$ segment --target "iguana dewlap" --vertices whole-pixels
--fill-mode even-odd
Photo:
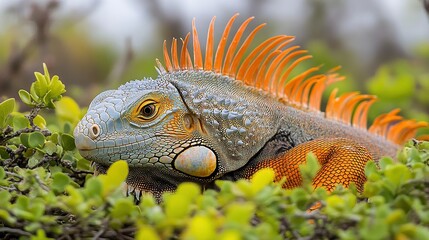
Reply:
[[[182,42],[180,55],[176,38],[172,42],[170,51],[164,42],[164,65],[158,64],[159,77],[129,82],[115,90],[106,91],[97,96],[90,105],[87,113],[75,129],[76,145],[82,156],[94,162],[97,171],[104,172],[110,164],[120,159],[128,161],[130,171],[127,181],[129,192],[139,197],[142,191],[147,191],[156,194],[175,189],[180,182],[189,181],[209,186],[215,179],[235,179],[249,177],[260,168],[270,167],[275,170],[277,179],[288,178],[284,187],[294,187],[302,184],[298,168],[299,164],[304,163],[308,152],[316,154],[322,166],[314,181],[314,187],[322,186],[332,190],[337,184],[349,185],[353,181],[361,191],[365,180],[364,167],[367,161],[379,158],[384,155],[395,156],[399,144],[414,136],[416,129],[428,125],[423,122],[402,119],[396,110],[378,117],[370,128],[366,127],[368,109],[374,101],[374,96],[347,93],[337,97],[335,89],[331,94],[325,112],[320,111],[322,94],[326,86],[343,78],[333,71],[323,74],[319,73],[319,67],[314,67],[296,75],[296,65],[312,57],[297,46],[290,45],[294,37],[283,35],[271,37],[253,49],[249,47],[255,35],[265,24],[259,25],[244,38],[245,29],[253,18],[248,18],[231,38],[227,39],[237,14],[230,19],[217,46],[214,45],[214,18],[210,23],[204,57],[201,48],[194,21],[192,25],[192,57],[188,50],[189,33]]]

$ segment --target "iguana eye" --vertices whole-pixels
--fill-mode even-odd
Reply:
[[[144,120],[150,120],[153,118],[157,115],[158,109],[157,105],[153,102],[146,104],[141,107],[139,113],[139,117],[143,119]]]

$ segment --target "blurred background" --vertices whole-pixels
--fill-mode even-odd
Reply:
[[[87,106],[92,99],[103,90],[114,88],[127,81],[147,77],[155,78],[157,74],[154,67],[156,58],[162,59],[162,41],[183,37],[190,31],[192,17],[196,18],[201,40],[205,44],[205,35],[211,16],[217,16],[215,29],[218,37],[225,24],[234,13],[240,12],[239,23],[251,16],[257,17],[250,25],[254,27],[264,22],[269,23],[254,41],[260,42],[275,34],[295,35],[297,39],[295,43],[308,50],[314,57],[312,64],[322,64],[326,70],[341,64],[340,73],[346,75],[348,80],[339,84],[343,91],[358,90],[365,93],[376,94],[380,100],[370,113],[372,117],[378,113],[388,111],[395,107],[401,107],[405,116],[429,121],[429,1],[425,0],[285,0],[262,1],[258,0],[237,1],[223,0],[209,1],[187,0],[76,0],[15,0],[0,2],[0,96],[16,97],[19,89],[28,89],[34,79],[33,71],[42,71],[42,63],[46,62],[51,74],[58,74],[67,87],[67,95],[75,98],[81,107]]]

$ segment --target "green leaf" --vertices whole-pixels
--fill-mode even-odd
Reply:
[[[3,209],[0,209],[0,219],[3,220],[12,225],[16,222],[16,219],[9,214],[10,213]]]
[[[254,214],[255,209],[255,205],[251,203],[233,203],[227,207],[226,216],[227,221],[235,223],[242,225],[245,225],[249,223]]]
[[[64,191],[66,187],[71,181],[69,176],[61,172],[58,172],[53,175],[53,178],[52,187],[55,191],[60,192],[64,192]]]
[[[42,116],[38,115],[33,119],[33,123],[37,126],[42,129],[46,128],[46,121]]]
[[[59,144],[60,140],[60,134],[56,132],[54,133],[52,133],[52,134],[49,138],[53,143],[58,144]]]
[[[191,220],[187,228],[183,234],[184,235],[180,238],[186,239],[205,240],[216,239],[216,235],[215,222],[210,218],[206,216],[196,216],[191,219]]]
[[[375,162],[373,161],[368,161],[365,167],[365,174],[368,180],[371,181],[376,181],[381,178],[380,173],[380,172]]]
[[[103,195],[106,196],[111,192],[119,188],[121,184],[125,181],[128,175],[128,165],[126,161],[122,160],[118,160],[111,165],[107,171],[106,175],[100,175],[97,177],[101,180],[103,187]]]
[[[386,223],[389,225],[395,225],[393,224],[404,222],[405,218],[405,214],[403,210],[401,209],[396,209],[389,213],[389,214],[386,218]]]
[[[410,171],[405,165],[399,165],[401,164],[396,165],[391,165],[385,168],[385,175],[390,182],[393,183],[396,188],[403,184],[410,179],[411,179],[412,176]]]
[[[49,97],[54,100],[59,100],[59,99],[61,96],[61,94],[66,92],[64,84],[60,81],[58,76],[56,75],[54,76],[53,76],[51,80],[50,87],[51,90],[49,94],[50,95]]]
[[[58,118],[65,121],[69,121],[70,123],[75,124],[81,119],[82,115],[81,111],[78,105],[72,98],[66,96],[62,98],[57,102],[56,103],[56,107],[55,111]]]
[[[340,210],[340,211],[345,209],[346,205],[345,198],[344,200],[341,196],[335,195],[330,195],[332,196],[328,196],[326,200],[327,206],[328,211],[331,208],[338,210]]]
[[[34,81],[30,87],[30,97],[34,100],[34,104],[36,105],[41,103],[40,100],[40,99],[35,88],[36,88],[35,85],[36,81],[35,83]],[[36,80],[37,82],[37,78],[36,76]]]
[[[16,201],[15,205],[18,209],[23,210],[27,210],[29,208],[29,204],[30,202],[28,197],[23,195],[19,195]]]
[[[6,123],[6,121],[10,113],[12,113],[15,107],[15,100],[14,98],[10,98],[0,103],[0,129],[4,128]]]
[[[259,170],[254,174],[250,180],[252,187],[253,193],[255,194],[262,190],[263,188],[274,181],[275,173],[273,169],[269,168],[265,168],[260,170]]]
[[[111,217],[116,220],[123,221],[127,219],[135,206],[133,202],[129,199],[128,198],[124,198],[122,199],[118,199],[115,203],[111,211]]]
[[[393,160],[391,158],[387,157],[384,157],[379,160],[379,165],[382,170],[386,169],[386,167],[393,164]]]
[[[70,133],[72,131],[72,127],[70,123],[69,122],[65,122],[63,129],[63,132],[66,133]]]
[[[5,146],[0,146],[0,158],[2,159],[6,159],[10,157],[8,152],[7,151]]]
[[[61,146],[67,151],[71,151],[75,149],[76,148],[75,143],[74,137],[69,134],[64,133],[60,135],[61,142]]]
[[[298,188],[293,190],[291,195],[290,196],[293,204],[297,206],[300,209],[305,209],[308,207],[307,204],[309,197],[308,193],[302,188]]]
[[[19,131],[18,130],[30,127],[30,123],[27,117],[26,117],[22,114],[15,114],[13,118],[13,126],[15,131]]]
[[[140,225],[136,235],[136,239],[139,240],[161,240],[161,238],[157,233],[153,227],[146,225]]]
[[[364,196],[369,198],[370,197],[376,196],[381,190],[381,186],[379,184],[372,182],[367,181],[364,185],[363,197]]]
[[[45,78],[45,76],[38,72],[35,72],[36,81],[32,84],[33,89],[30,89],[30,94],[32,95],[33,99],[36,97],[39,99],[42,99],[46,94],[49,90],[48,88],[48,84]],[[34,91],[31,91],[32,90]]]
[[[77,168],[81,170],[91,170],[91,162],[83,158],[79,158],[77,161]]]
[[[28,143],[30,147],[35,148],[41,148],[43,145],[45,141],[45,138],[43,134],[39,132],[31,132],[28,138]]]
[[[21,142],[24,146],[28,148],[31,147],[29,141],[29,139],[30,133],[21,133],[19,137]]]
[[[44,230],[42,229],[38,229],[37,231],[37,235],[35,236],[33,236],[29,239],[34,240],[51,240],[54,238],[50,238],[46,237],[46,234]]]
[[[25,90],[22,89],[18,91],[18,94],[22,102],[26,104],[26,105],[33,106],[34,106],[34,104],[31,96],[29,92]]]
[[[82,204],[84,201],[84,199],[81,191],[80,191],[71,185],[67,185],[69,186],[66,186],[65,190],[68,194],[67,198],[64,199],[65,204],[68,205],[69,209],[72,213],[80,213],[85,209],[81,209],[85,207],[86,206],[82,206]]]
[[[33,154],[28,160],[28,164],[27,162],[28,167],[32,168],[39,164],[40,161],[42,160],[43,156],[44,153],[40,152],[41,151],[36,151],[35,154]]]
[[[56,153],[57,149],[57,145],[50,141],[46,141],[48,142],[45,142],[45,144],[43,148],[43,151],[49,155],[54,155],[52,154]]]
[[[0,199],[2,199],[2,201],[0,201],[0,208],[8,208],[10,204],[10,200],[12,197],[11,193],[9,191],[5,190],[0,190]]]
[[[191,199],[194,199],[201,194],[201,188],[197,184],[189,182],[184,182],[179,185],[176,191],[177,194],[181,194],[186,195]]]
[[[165,199],[165,211],[167,218],[174,220],[180,220],[185,218],[189,213],[190,212],[191,198],[185,194],[179,194],[175,193],[164,197],[166,198]]]
[[[306,157],[306,163],[299,165],[300,172],[302,176],[304,184],[310,184],[313,180],[320,168],[321,167],[319,162],[315,154],[311,152],[309,152]]]
[[[367,163],[365,167],[365,175],[368,176],[372,174],[373,173],[379,172],[378,171],[377,166],[375,162],[374,161],[371,161],[367,162]]]
[[[6,176],[6,174],[4,168],[0,166],[0,180],[4,179]]]
[[[102,188],[103,190],[102,182],[97,178],[89,178],[85,183],[84,192],[86,196],[86,197],[90,198],[103,195],[102,194]]]
[[[32,199],[31,203],[30,201],[29,212],[30,212],[34,215],[35,219],[40,219],[40,217],[42,217],[45,211],[45,201],[40,198],[35,198],[37,199]]]

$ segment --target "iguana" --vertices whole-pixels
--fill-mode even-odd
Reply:
[[[297,46],[290,45],[295,37],[282,35],[269,38],[254,48],[250,47],[255,35],[265,24],[256,27],[242,40],[246,28],[253,18],[249,18],[242,23],[232,38],[227,40],[238,13],[228,21],[216,49],[214,43],[214,17],[209,24],[204,60],[194,19],[192,23],[192,57],[188,47],[190,32],[183,41],[179,55],[178,40],[173,38],[170,51],[165,40],[163,46],[164,65],[157,60],[158,78],[128,82],[117,89],[103,92],[92,101],[86,114],[76,127],[74,133],[76,144],[82,156],[93,161],[96,172],[105,172],[109,165],[120,159],[128,161],[130,171],[127,181],[128,193],[139,199],[143,192],[150,192],[158,196],[164,191],[173,191],[180,182],[191,181],[208,188],[216,179],[232,179],[248,178],[257,170],[266,167],[274,168],[277,181],[286,176],[285,188],[298,187],[302,181],[298,166],[306,161],[307,153],[314,152],[322,166],[313,182],[314,187],[324,187],[331,191],[338,183],[347,186],[353,181],[361,192],[365,181],[364,168],[366,162],[384,156],[395,156],[400,144],[414,136],[418,128],[429,126],[426,122],[403,119],[396,109],[375,119],[372,125],[367,129],[367,112],[375,100],[374,96],[351,92],[337,97],[337,88],[331,92],[325,111],[321,111],[322,93],[329,84],[345,79],[334,70],[320,74],[320,67],[313,67],[295,75],[297,65],[312,57]]]

